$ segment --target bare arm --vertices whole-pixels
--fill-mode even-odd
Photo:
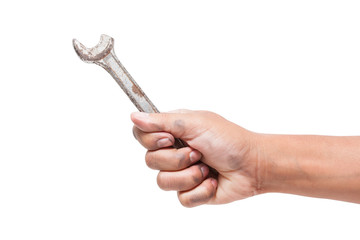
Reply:
[[[334,199],[352,202],[360,203],[360,137],[308,136],[275,135],[261,135],[259,145],[261,146],[260,155],[263,159],[264,165],[262,181],[262,187],[265,192],[281,192],[308,196]]]
[[[134,113],[131,117],[135,125],[133,129],[135,137],[148,150],[145,159],[149,167],[160,171],[157,180],[159,187],[165,190],[177,190],[180,202],[187,207],[192,207],[204,204],[222,204],[246,198],[254,195],[271,192],[278,192],[333,199],[360,203],[360,137],[301,136],[260,134],[249,131],[211,112],[183,110],[179,112],[155,114]],[[173,149],[174,138],[181,138],[190,146],[180,149]],[[209,176],[209,166],[217,170],[219,175],[215,178]]]

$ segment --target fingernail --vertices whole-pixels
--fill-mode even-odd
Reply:
[[[135,112],[133,113],[132,114],[133,118],[135,118],[139,120],[147,120],[149,118],[149,114],[144,112]]]
[[[189,156],[191,164],[192,163],[193,163],[199,160],[201,158],[197,155],[199,155],[199,152],[193,151],[191,152],[190,152]]]
[[[160,148],[171,146],[172,144],[171,140],[168,138],[163,138],[157,141],[157,146]]]
[[[208,167],[204,165],[204,167],[203,165],[200,169],[202,173],[202,176],[205,177],[209,172],[209,168]]]

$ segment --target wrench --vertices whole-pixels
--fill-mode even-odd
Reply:
[[[75,39],[73,39],[73,45],[76,52],[80,59],[88,63],[93,63],[98,65],[102,67],[110,73],[110,74],[127,95],[137,108],[140,112],[155,113],[159,113],[159,111],[142,90],[139,86],[120,62],[116,56],[114,50],[114,40],[112,37],[102,34],[100,40],[100,41],[95,47],[91,48],[86,48],[85,46]],[[176,148],[181,148],[187,146],[182,140],[176,138],[173,146]]]
[[[88,63],[94,63],[102,67],[110,73],[110,74],[124,91],[140,112],[155,113],[159,113],[159,111],[146,95],[117,58],[114,51],[114,40],[112,37],[102,34],[100,40],[100,41],[95,47],[91,48],[86,48],[85,46],[75,39],[73,39],[73,45],[76,52],[80,59]],[[177,149],[189,146],[179,138],[175,138],[175,141],[173,147]],[[214,168],[209,167],[210,170],[209,177],[217,178],[218,173]]]

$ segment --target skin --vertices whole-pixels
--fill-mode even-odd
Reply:
[[[152,169],[160,170],[157,179],[160,189],[177,191],[179,200],[184,207],[193,207],[204,204],[223,204],[260,194],[272,192],[277,192],[332,199],[360,203],[360,137],[344,137],[293,135],[275,135],[254,133],[235,124],[212,112],[180,110],[175,112],[150,114],[146,113],[132,113],[131,118],[134,124],[133,130],[135,138],[148,150],[145,157],[146,163]],[[177,149],[172,148],[175,138],[180,138],[187,143],[188,147]],[[210,173],[209,166],[219,172],[215,178]]]

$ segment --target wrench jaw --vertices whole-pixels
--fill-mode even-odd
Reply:
[[[89,63],[94,63],[103,67],[104,67],[103,59],[111,53],[113,52],[114,44],[114,39],[111,37],[104,34],[102,34],[99,42],[96,46],[92,48],[88,48],[86,47],[76,39],[73,39],[73,46],[75,50],[75,51],[82,61]]]

